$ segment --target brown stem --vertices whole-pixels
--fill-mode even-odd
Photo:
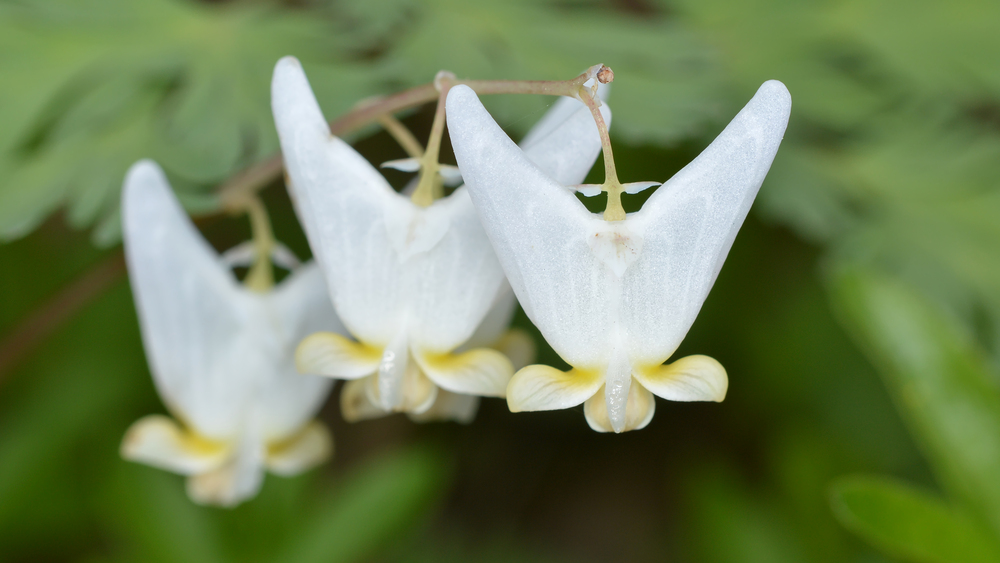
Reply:
[[[432,82],[393,95],[364,103],[330,123],[331,135],[343,136],[378,120],[380,116],[391,114],[432,101],[439,97],[439,92]],[[251,166],[223,183],[218,190],[222,210],[232,213],[242,211],[248,203],[248,197],[264,187],[281,174],[283,167],[280,153]],[[474,80],[456,81],[452,84],[466,84],[479,94],[528,94],[559,95],[575,97],[581,86],[604,66],[597,65],[574,79],[565,81],[534,81]]]

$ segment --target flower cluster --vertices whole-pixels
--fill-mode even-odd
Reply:
[[[639,212],[625,215],[619,196],[659,184],[619,184],[606,131],[611,115],[597,82],[610,80],[610,69],[599,65],[574,81],[559,84],[564,96],[517,146],[480,104],[474,88],[499,92],[496,83],[462,83],[443,73],[435,83],[441,99],[427,151],[412,141],[411,159],[386,164],[421,173],[409,189],[397,193],[374,167],[331,131],[298,61],[289,57],[278,62],[272,87],[272,106],[283,153],[287,186],[317,262],[302,266],[271,238],[258,209],[253,242],[218,257],[201,237],[174,198],[161,171],[149,161],[135,165],[126,179],[123,197],[124,232],[129,269],[154,382],[175,420],[156,415],[139,420],[125,435],[123,456],[189,476],[189,495],[196,501],[230,506],[257,493],[265,469],[283,476],[304,470],[328,457],[332,442],[320,423],[310,421],[330,390],[331,378],[344,379],[340,411],[349,422],[401,412],[418,421],[473,419],[480,397],[505,397],[512,412],[584,406],[585,417],[594,431],[619,432],[645,427],[654,414],[654,395],[674,401],[722,401],[729,382],[721,364],[705,356],[688,356],[667,364],[699,312],[775,154],[787,122],[791,99],[781,83],[768,81],[722,133],[699,157],[655,191]],[[573,368],[567,372],[532,362],[532,339],[509,327],[516,299],[556,352]],[[463,184],[446,196],[443,188],[456,174],[436,161],[445,115]],[[610,202],[603,217],[587,211],[574,192],[590,195],[607,190]],[[603,149],[608,179],[601,187],[579,185]],[[293,270],[286,280],[274,287],[270,273],[271,261]],[[243,285],[232,275],[233,265],[252,265]]]

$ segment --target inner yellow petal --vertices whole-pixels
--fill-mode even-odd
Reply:
[[[478,348],[458,354],[450,353],[432,353],[415,351],[414,356],[421,369],[431,381],[442,388],[456,393],[472,395],[503,397],[513,373],[511,361],[503,354],[491,348]]]
[[[232,450],[228,444],[206,438],[194,432],[183,428],[173,420],[163,415],[152,415],[143,418],[132,425],[126,433],[121,446],[121,455],[125,459],[142,463],[184,475],[191,475],[208,471],[223,465]]]
[[[595,394],[603,383],[603,375],[602,371],[575,368],[565,372],[549,366],[536,364],[528,366],[518,371],[511,380],[507,392],[508,406],[512,412],[554,410],[573,407],[582,403]]]
[[[322,375],[344,379],[355,379],[374,373],[378,368],[382,353],[382,349],[354,341],[332,332],[318,332],[307,337],[299,344],[295,354],[296,367],[302,373]]]
[[[702,355],[693,355],[678,359],[673,363],[657,366],[642,367],[635,369],[634,376],[641,384],[657,396],[674,401],[710,401],[721,402],[725,398],[728,388],[728,378],[725,368],[713,358]]]
[[[333,441],[329,431],[323,423],[314,420],[306,425],[297,433],[279,442],[268,444],[265,459],[266,468],[273,473],[283,476],[292,476],[307,470],[330,458],[333,451]]]

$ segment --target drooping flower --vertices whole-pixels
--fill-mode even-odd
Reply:
[[[349,380],[342,397],[346,416],[354,420],[389,412],[405,412],[417,417],[468,420],[477,403],[475,396],[504,396],[513,368],[510,360],[498,351],[487,347],[468,348],[468,343],[493,306],[500,308],[492,318],[508,318],[514,306],[501,269],[464,186],[423,208],[392,189],[380,173],[344,141],[332,135],[298,61],[288,56],[277,63],[272,88],[272,103],[291,191],[315,256],[322,266],[336,310],[355,341],[333,334],[316,334],[303,341],[296,356],[301,370]],[[580,183],[601,149],[597,130],[582,104],[575,102],[582,113],[565,104],[557,104],[554,117],[543,120],[542,129],[529,138],[532,157],[541,167],[568,184]],[[479,341],[478,346],[493,346],[493,342]]]
[[[716,360],[705,356],[689,356],[665,365],[685,336],[705,300],[772,161],[786,127],[790,109],[790,96],[781,82],[769,81],[702,154],[655,191],[640,210],[619,221],[607,221],[589,211],[554,179],[535,166],[499,128],[469,88],[453,87],[447,99],[448,124],[458,163],[480,217],[521,306],[554,349],[573,369],[566,373],[542,364],[525,367],[512,378],[506,397],[511,411],[559,410],[585,403],[585,416],[594,430],[620,432],[644,427],[651,420],[655,406],[653,395],[676,401],[722,401],[729,385],[726,372]]]
[[[254,258],[244,245],[220,257],[201,236],[175,198],[160,168],[150,160],[134,164],[126,177],[122,203],[125,252],[143,339],[155,386],[173,418],[157,414],[140,419],[126,432],[121,451],[125,458],[188,476],[187,489],[190,497],[198,503],[232,506],[255,495],[262,484],[264,469],[279,475],[295,475],[325,460],[332,451],[331,439],[323,424],[312,419],[330,392],[330,379],[297,373],[293,353],[301,338],[318,330],[344,331],[328,299],[321,272],[314,262],[297,268],[281,284],[267,292],[254,291],[239,283],[230,269]],[[276,262],[289,262],[287,250],[276,253]]]

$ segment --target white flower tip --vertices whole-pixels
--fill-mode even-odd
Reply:
[[[294,56],[288,55],[279,59],[275,66],[275,76],[280,72],[284,72],[284,69],[297,69],[301,71],[302,67],[300,61]]]
[[[647,181],[645,182],[636,182],[623,184],[624,191],[628,194],[635,194],[652,187],[656,187],[663,184],[659,182],[655,182]]]
[[[150,159],[144,159],[135,163],[131,166],[126,174],[123,186],[123,197],[127,198],[132,197],[141,192],[157,192],[168,186],[168,183],[164,173],[159,165],[154,161]]]
[[[441,164],[439,167],[439,173],[444,184],[449,187],[454,187],[460,185],[463,181],[461,172],[457,166]]]
[[[389,168],[405,172],[409,172],[411,173],[420,171],[420,160],[416,158],[405,158],[395,160],[387,161],[380,164],[380,168]]]
[[[784,84],[777,80],[768,80],[761,85],[753,98],[753,102],[759,103],[768,107],[775,121],[787,124],[788,117],[790,113],[791,105],[791,97],[789,92]]]
[[[600,194],[603,190],[602,185],[596,184],[581,184],[569,187],[585,197],[594,197]]]

